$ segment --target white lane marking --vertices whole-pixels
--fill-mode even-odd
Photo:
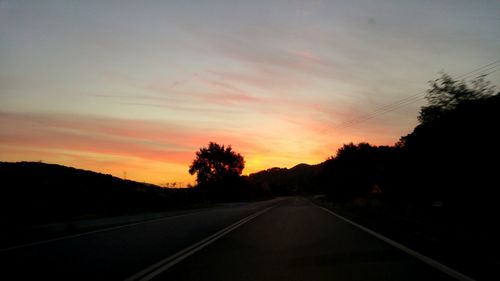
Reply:
[[[461,281],[475,281],[475,280],[463,274],[440,263],[424,255],[419,253],[380,234],[369,229],[346,218],[328,209],[321,206],[316,206],[340,219],[374,236],[395,247],[418,259],[439,270],[447,274],[452,277],[457,279]]]
[[[127,281],[133,281],[137,280],[144,281],[150,280],[186,258],[219,239],[244,224],[268,211],[277,206],[271,206],[258,212],[248,216],[237,222],[225,228],[182,250],[146,268],[124,280]]]
[[[105,228],[71,235],[45,240],[19,245],[6,248],[0,249],[0,252],[8,251],[32,246],[54,242],[88,235],[104,232],[110,231],[123,228],[149,223],[153,223],[159,221],[168,219],[181,217],[193,214],[203,213],[205,211],[195,211],[195,212],[169,216],[153,219],[132,223]]]
[[[122,224],[117,226],[100,229],[66,236],[50,239],[29,243],[18,245],[0,249],[0,252],[2,252],[39,245],[48,243],[55,242],[62,240],[70,239],[79,237],[98,233],[120,229],[148,223],[152,223],[173,218],[177,218],[194,214],[198,214],[212,211],[221,209],[217,208],[213,209],[209,208],[208,210],[204,209],[185,213],[176,215],[167,215],[163,217],[135,222],[136,223]],[[284,199],[272,199],[280,201]],[[267,203],[265,201],[259,203]],[[253,207],[258,208],[258,205]]]

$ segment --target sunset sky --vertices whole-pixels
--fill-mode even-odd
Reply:
[[[419,107],[425,103],[419,101],[352,126],[344,126],[346,122],[372,112],[380,107],[428,89],[428,81],[437,78],[442,70],[455,77],[500,59],[500,2],[483,0],[400,1],[390,0],[300,1],[296,0],[264,1],[78,1],[0,0],[0,161],[39,161],[62,164],[115,175],[157,184],[176,181],[194,182],[187,171],[197,149],[211,141],[231,145],[246,158],[245,174],[272,167],[291,167],[300,163],[317,164],[333,154],[342,143],[366,141],[378,145],[391,145],[414,128]],[[500,70],[488,76],[494,85],[500,85]]]

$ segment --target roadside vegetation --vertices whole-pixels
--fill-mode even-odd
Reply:
[[[200,202],[192,190],[188,189],[166,189],[155,185],[126,180],[104,174],[59,165],[34,162],[22,162],[14,163],[0,162],[0,176],[2,180],[0,191],[1,208],[0,217],[6,228],[34,224],[48,223],[68,220],[120,215],[164,210],[184,207],[189,203]]]
[[[470,82],[452,80],[450,76],[445,74],[431,82],[426,96],[427,104],[421,108],[416,128],[392,146],[376,146],[368,143],[346,144],[324,162],[316,165],[300,164],[292,168],[272,168],[245,176],[241,176],[245,166],[244,156],[234,151],[232,147],[211,142],[197,151],[188,171],[197,178],[197,186],[183,189],[162,188],[158,186],[121,179],[107,175],[62,166],[39,163],[0,163],[0,174],[3,184],[0,190],[2,220],[11,226],[28,223],[41,223],[87,217],[164,210],[211,203],[257,200],[275,196],[304,195],[313,196],[316,201],[364,224],[425,252],[431,252],[435,256],[443,255],[460,267],[463,255],[482,256],[481,262],[477,262],[476,272],[489,273],[480,263],[498,265],[500,258],[499,230],[496,223],[500,215],[498,164],[500,157],[500,135],[498,131],[500,120],[500,93],[482,76]],[[462,253],[454,256],[458,248]]]
[[[317,202],[415,249],[433,257],[485,279],[499,275],[494,270],[500,262],[500,231],[496,222],[500,218],[498,163],[500,156],[500,135],[498,131],[500,123],[500,93],[495,93],[493,86],[482,76],[468,83],[454,80],[444,73],[440,78],[430,82],[430,88],[426,94],[427,104],[422,107],[418,119],[419,123],[413,131],[391,146],[375,146],[368,143],[346,144],[337,150],[336,154],[321,164],[301,168],[301,177],[296,168],[286,169],[274,168],[249,176],[261,184],[267,185],[277,194],[289,194],[298,193],[314,195]],[[294,185],[293,177],[300,177],[300,185]]]

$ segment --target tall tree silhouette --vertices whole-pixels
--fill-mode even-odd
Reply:
[[[500,137],[496,129],[500,123],[500,93],[495,93],[494,87],[482,76],[468,83],[454,80],[447,75],[443,75],[432,82],[427,96],[428,104],[421,109],[419,118],[420,124],[416,126],[413,132],[401,138],[398,144],[402,149],[403,154],[401,166],[401,178],[413,179],[400,185],[407,188],[409,197],[420,210],[438,200],[446,214],[459,225],[467,221],[474,222],[494,220],[500,212],[497,201],[500,194],[498,172],[498,167],[492,164],[500,158]],[[468,223],[470,229],[474,228]]]
[[[189,168],[189,173],[192,175],[196,174],[197,178],[197,182],[199,186],[203,186],[230,181],[239,177],[243,171],[245,163],[244,158],[241,154],[234,152],[230,145],[226,147],[224,145],[220,145],[214,142],[210,142],[208,147],[203,147],[196,153],[196,157],[193,161]]]
[[[483,99],[495,95],[494,88],[489,81],[485,80],[485,75],[482,75],[471,81],[471,86],[467,85],[465,81],[461,81],[453,80],[448,74],[442,74],[442,76],[434,81],[430,81],[430,88],[427,92],[426,98],[429,104],[421,109],[420,114],[418,118],[421,123],[428,123],[440,118],[444,115],[455,110],[460,105],[473,101]]]

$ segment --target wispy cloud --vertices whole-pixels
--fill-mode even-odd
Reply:
[[[152,1],[145,5],[132,2],[122,4],[118,10],[112,3],[84,1],[75,6],[71,1],[1,1],[0,34],[2,45],[0,49],[0,133],[1,159],[17,160],[44,158],[67,164],[82,163],[88,167],[107,167],[115,172],[132,169],[144,171],[145,179],[162,173],[171,177],[183,177],[196,149],[210,141],[231,144],[248,158],[247,172],[272,166],[291,166],[301,162],[316,163],[333,154],[342,143],[364,141],[376,144],[391,144],[414,127],[419,104],[402,108],[351,127],[341,124],[370,113],[375,109],[423,90],[440,69],[458,75],[493,61],[498,55],[498,29],[497,2],[489,0],[478,6],[474,1],[459,1],[451,8],[440,0],[422,4],[415,1],[323,0],[241,1]],[[491,76],[494,85],[500,82],[500,71]]]
[[[181,137],[192,138],[194,134],[181,128],[157,123],[123,119],[97,118],[76,116],[6,113],[1,113],[0,118],[1,129],[0,138],[1,143],[13,146],[21,146],[71,150],[85,152],[106,154],[122,156],[130,156],[158,161],[180,163],[185,162],[192,154],[192,148],[183,144]]]
[[[63,154],[71,155],[70,159],[81,158],[82,163],[89,163],[89,158],[112,158],[126,166],[126,162],[149,161],[166,165],[173,165],[182,166],[185,172],[197,149],[211,141],[233,145],[237,150],[249,155],[255,155],[272,151],[259,141],[259,137],[255,131],[245,129],[234,131],[220,129],[197,127],[186,127],[159,121],[145,121],[129,119],[61,114],[4,112],[0,112],[0,145],[10,151],[17,151],[18,159],[8,158],[15,161],[47,157],[50,159],[39,159],[46,161],[60,161]],[[25,157],[28,155],[38,155],[33,157]]]

